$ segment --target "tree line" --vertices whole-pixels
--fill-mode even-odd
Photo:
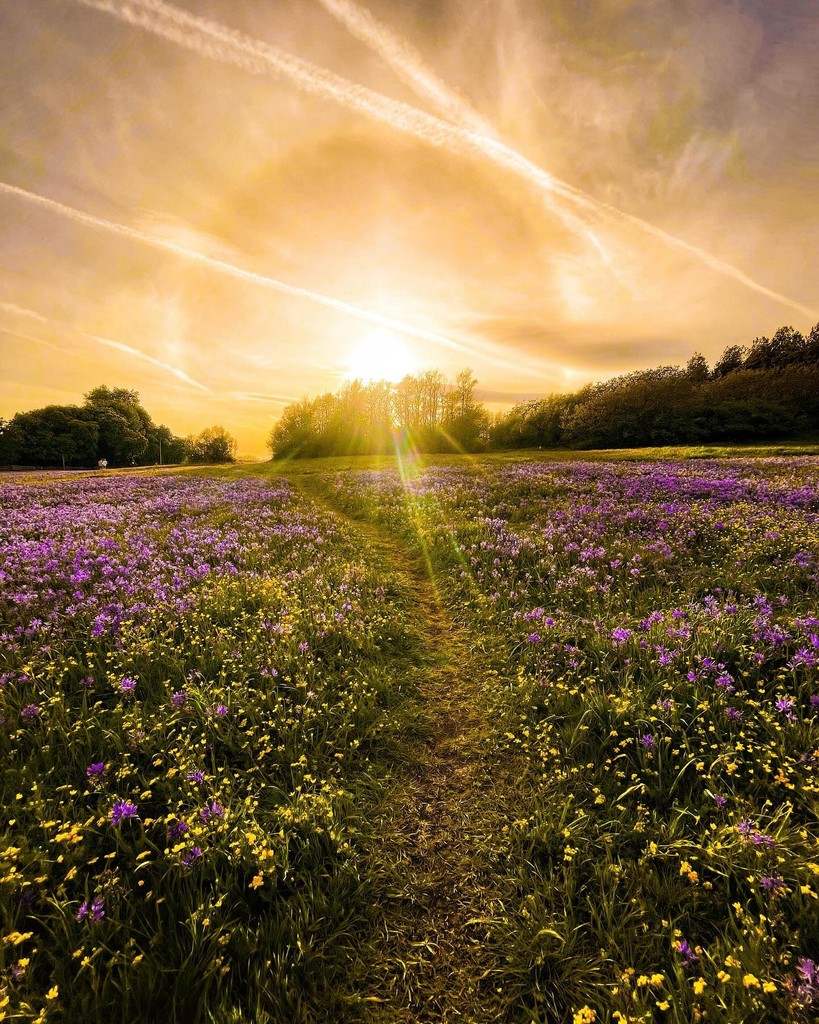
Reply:
[[[748,346],[729,346],[711,368],[702,355],[695,352],[685,367],[665,366],[636,371],[601,383],[590,384],[571,394],[558,394],[520,404],[494,421],[490,434],[491,447],[508,448],[567,446],[573,448],[612,448],[729,442],[761,442],[809,435],[817,430],[819,411],[819,324],[806,336],[786,325],[770,337],[758,337]]]
[[[433,370],[405,377],[400,383],[352,381],[337,391],[288,405],[267,441],[273,457],[390,453],[397,444],[409,443],[420,451],[436,452],[535,447],[609,448],[708,443],[758,442],[803,436],[816,430],[819,413],[819,324],[806,336],[786,325],[770,337],[757,337],[749,346],[728,346],[712,368],[701,354],[695,352],[685,367],[663,366],[636,371],[568,393],[555,394],[518,404],[508,412],[492,418],[474,394],[477,382],[468,368],[460,373],[451,387],[441,373]]]
[[[466,368],[456,376],[455,385],[449,385],[444,375],[435,370],[407,376],[397,384],[381,381],[366,384],[356,379],[334,393],[327,393],[312,399],[307,398],[286,407],[269,438],[268,445],[274,457],[349,454],[380,454],[394,451],[396,443],[406,441],[422,452],[479,451],[487,445],[491,420],[485,409],[475,398],[476,381]]]
[[[103,460],[111,467],[196,462],[209,463],[235,461],[236,441],[220,426],[209,428],[198,435],[185,438],[175,436],[168,427],[156,424],[140,402],[139,394],[133,390],[103,386],[87,392],[82,405],[55,405],[17,414],[9,420],[0,419],[0,465],[13,466],[84,468],[93,467]]]

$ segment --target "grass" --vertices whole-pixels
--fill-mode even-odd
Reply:
[[[806,1022],[819,995],[819,836],[814,766],[819,755],[817,463],[780,450],[674,449],[672,460],[641,450],[612,453],[537,452],[423,459],[401,477],[395,459],[358,457],[18,482],[2,487],[4,572],[0,594],[3,752],[2,1013],[15,1020],[360,1021],[587,1022]],[[111,823],[116,799],[137,804],[139,820]],[[102,898],[105,917],[92,920],[93,898]]]

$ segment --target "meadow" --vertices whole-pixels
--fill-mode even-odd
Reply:
[[[330,1021],[722,1022],[811,1022],[819,1005],[819,840],[816,769],[819,758],[819,461],[811,455],[722,458],[692,452],[589,457],[396,460],[320,460],[159,475],[92,475],[0,486],[0,682],[2,686],[2,1020]]]

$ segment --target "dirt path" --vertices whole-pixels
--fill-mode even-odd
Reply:
[[[416,746],[374,829],[377,845],[372,854],[386,876],[381,942],[376,952],[377,978],[372,996],[373,1018],[380,1024],[423,1021],[479,1023],[504,1020],[495,997],[487,922],[500,901],[487,838],[498,834],[499,803],[487,757],[487,738],[490,732],[483,692],[482,660],[471,638],[452,620],[422,560],[401,541],[370,521],[354,519],[334,507],[308,477],[293,482],[344,520],[361,536],[373,558],[385,568],[395,586],[411,599],[421,655],[416,671],[421,709],[427,724],[425,739]]]

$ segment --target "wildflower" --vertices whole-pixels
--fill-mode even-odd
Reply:
[[[200,816],[203,822],[207,822],[212,819],[220,819],[224,818],[225,809],[219,802],[214,800],[205,806],[200,812]]]
[[[654,736],[650,734],[645,734],[640,737],[639,743],[648,750],[654,750],[656,743]]]
[[[198,847],[194,846],[182,856],[182,863],[184,867],[189,868],[195,865],[203,856],[201,849]]]
[[[739,721],[742,717],[742,711],[730,706],[725,708],[725,713],[726,717],[733,721]]]
[[[110,813],[110,820],[113,826],[118,827],[122,822],[127,820],[138,819],[138,807],[128,800],[116,800]]]
[[[810,958],[803,957],[799,959],[797,969],[804,983],[811,987],[819,988],[819,965]]]
[[[198,769],[189,771],[188,772],[186,777],[187,781],[198,784],[204,780],[204,771]]]
[[[700,977],[693,982],[693,990],[695,995],[701,995],[706,987],[707,984],[704,978]]]
[[[746,988],[760,987],[760,983],[757,977],[751,973],[746,973],[742,979],[743,986]]]
[[[698,962],[699,958],[691,948],[689,943],[685,940],[681,940],[676,943],[676,951],[682,958],[686,966]]]
[[[633,632],[626,628],[614,628],[611,633],[611,637],[615,642],[617,646],[623,645],[624,644],[633,638]]]
[[[264,884],[264,877],[260,874],[256,874],[252,880],[249,884],[249,887],[255,890],[260,887]]]
[[[82,903],[77,913],[76,918],[77,922],[82,922],[87,918],[93,923],[97,923],[105,917],[104,899],[99,896],[95,896],[92,901],[86,901]]]
[[[106,775],[106,768],[103,762],[93,763],[86,769],[86,775],[90,780],[99,781]]]
[[[573,1014],[572,1024],[594,1024],[597,1020],[596,1011],[585,1005]]]
[[[132,696],[134,693],[137,685],[136,680],[126,677],[119,682],[119,688],[121,693],[126,696]]]
[[[727,803],[727,798],[724,796],[719,794],[715,794],[713,798],[715,803],[718,808],[723,808]]]
[[[187,695],[184,690],[180,690],[173,693],[171,699],[172,706],[176,709],[181,709],[187,704]]]
[[[776,991],[776,984],[771,981],[765,981],[762,985],[763,992],[770,994]]]
[[[168,827],[168,838],[172,841],[186,834],[189,830],[189,826],[184,822],[177,822]]]
[[[21,717],[26,723],[30,723],[39,719],[41,715],[41,710],[37,705],[31,704],[24,707],[21,712]]]

